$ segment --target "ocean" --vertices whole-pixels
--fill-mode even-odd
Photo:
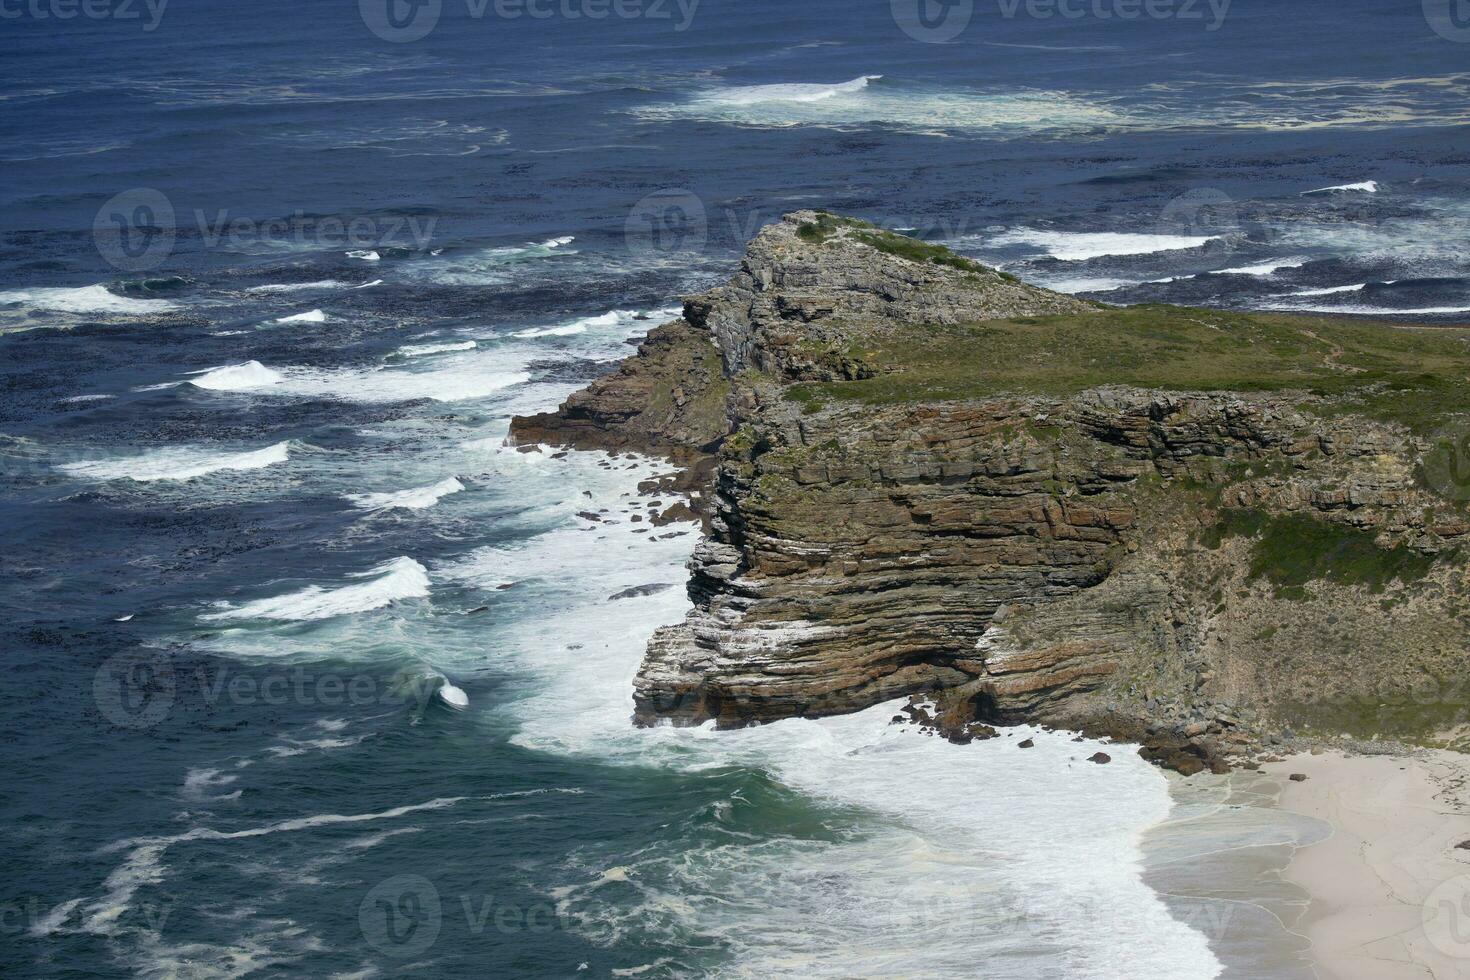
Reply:
[[[684,569],[698,525],[651,526],[642,483],[671,469],[654,459],[503,445],[510,416],[548,409],[631,352],[629,341],[732,272],[746,239],[785,211],[820,206],[945,244],[1033,282],[1111,303],[1166,302],[1463,323],[1470,314],[1470,29],[1450,2],[1015,0],[772,3],[767,0],[368,0],[317,4],[32,0],[0,9],[0,202],[0,599],[6,636],[0,718],[0,977],[683,977],[1284,978],[1304,975],[1287,923],[1302,902],[1273,872],[1320,828],[1281,816],[1258,787],[1205,780],[1184,788],[1124,750],[1106,767],[1083,762],[1100,745],[1026,727],[964,747],[888,724],[894,707],[736,731],[631,727],[631,681],[649,634],[684,615]]]

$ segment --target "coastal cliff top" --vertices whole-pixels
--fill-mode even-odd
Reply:
[[[1328,414],[1361,414],[1429,433],[1470,407],[1470,329],[1402,326],[1368,321],[1164,306],[1106,307],[1024,283],[943,247],[823,211],[799,211],[764,229],[750,244],[739,271],[729,284],[687,301],[686,319],[713,332],[731,376],[752,366],[785,384],[784,397],[815,411],[828,404],[894,404],[1024,395],[1063,397],[1100,386],[1118,384],[1175,391],[1298,392]]]

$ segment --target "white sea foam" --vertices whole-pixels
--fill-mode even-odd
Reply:
[[[275,319],[273,322],[278,324],[297,323],[324,323],[327,319],[325,312],[320,308]]]
[[[1000,137],[1053,132],[1078,132],[1114,127],[1125,122],[1126,116],[1100,98],[1058,91],[1019,89],[947,89],[890,83],[881,76],[869,75],[834,84],[803,83],[716,87],[670,103],[646,105],[631,111],[642,117],[657,120],[692,119],[760,127],[816,126],[849,129],[878,124],[941,137],[952,131],[977,131]]]
[[[461,689],[445,679],[437,692],[438,697],[448,706],[457,710],[463,710],[468,707],[469,701],[467,694]]]
[[[379,252],[375,250],[349,250],[344,254],[349,258],[374,262],[382,260]]]
[[[1111,291],[1140,284],[1135,280],[1112,278],[1079,278],[1053,281],[1046,283],[1048,287],[1058,292],[1073,294],[1088,292],[1102,292]]]
[[[588,325],[579,322],[560,326],[544,328],[529,328],[518,331],[512,335],[518,338],[532,338],[552,336],[568,336],[580,334],[586,332]]]
[[[1226,275],[1228,274],[1258,276],[1269,276],[1283,269],[1298,268],[1306,264],[1306,259],[1276,259],[1266,263],[1255,265],[1215,270],[1208,274]]]
[[[455,360],[445,358],[430,370],[412,370],[408,368],[377,365],[367,368],[324,369],[297,367],[268,368],[255,361],[208,370],[188,380],[194,386],[223,391],[256,391],[288,397],[332,398],[363,403],[380,403],[426,399],[448,402],[482,398],[529,380],[529,373],[516,370],[492,370],[480,361]],[[513,361],[501,356],[496,362],[502,368]]]
[[[574,336],[590,331],[600,331],[615,327],[626,328],[633,324],[638,313],[632,310],[614,310],[601,314],[582,318],[565,323],[546,327],[533,327],[514,332],[512,336],[522,339]],[[649,318],[652,322],[663,323],[662,317],[674,315],[679,312],[676,308],[664,309],[649,314]]]
[[[128,479],[140,482],[189,480],[219,471],[257,469],[288,461],[290,443],[281,442],[262,449],[244,452],[222,453],[215,449],[203,447],[176,447],[152,450],[141,455],[60,464],[59,469],[76,476],[100,481]]]
[[[627,494],[650,470],[596,470],[597,454],[575,454],[564,460],[505,457],[506,477],[532,494],[555,495],[566,520],[520,545],[483,549],[444,574],[488,589],[509,578],[517,581],[516,602],[530,605],[500,633],[502,664],[536,677],[539,693],[512,708],[521,730],[512,741],[527,748],[637,766],[663,765],[681,771],[762,771],[821,805],[864,814],[861,834],[816,840],[718,840],[588,870],[586,882],[557,890],[558,910],[610,942],[655,928],[708,939],[730,949],[737,976],[969,976],[979,962],[996,976],[1027,976],[1048,965],[1071,980],[1187,980],[1216,977],[1220,969],[1203,936],[1175,919],[1141,879],[1141,834],[1170,811],[1165,777],[1134,754],[1111,749],[1115,762],[1103,767],[1085,761],[1101,744],[1030,729],[1011,737],[961,747],[889,724],[893,703],[834,719],[785,721],[742,731],[629,727],[632,679],[653,626],[680,620],[688,601],[676,588],[608,602],[608,596],[638,584],[679,580],[693,535],[664,541],[637,534]],[[574,510],[606,511],[600,524],[578,520]],[[1038,746],[1025,752],[1014,749],[1023,733]],[[599,888],[620,888],[618,901],[604,901]]]
[[[424,598],[429,595],[430,581],[426,569],[411,558],[398,556],[367,571],[350,576],[360,581],[334,588],[311,585],[292,593],[244,603],[239,606],[201,615],[202,620],[270,619],[292,621],[310,621],[378,609],[400,599]]]
[[[470,341],[417,345],[406,345],[399,347],[396,353],[405,357],[413,357],[424,356],[441,353],[472,350],[476,348],[476,341]]]
[[[349,284],[335,280],[323,280],[311,282],[261,285],[247,288],[245,292],[272,293],[318,290],[324,289],[347,288]]]
[[[0,304],[19,303],[34,309],[66,313],[145,314],[164,312],[176,309],[177,305],[170,301],[158,299],[145,299],[118,295],[108,290],[105,285],[99,284],[91,286],[68,288],[58,287],[0,291]]]
[[[1023,244],[1037,246],[1054,258],[1064,261],[1079,261],[1107,256],[1127,256],[1197,248],[1221,237],[1107,232],[1085,233],[1041,230],[1022,227],[1004,233],[990,240],[989,244],[994,246]]]
[[[63,404],[72,404],[114,399],[116,396],[109,394],[88,394],[69,397],[62,400]]]
[[[817,102],[862,91],[868,87],[869,83],[881,79],[882,75],[870,75],[835,84],[773,84],[733,87],[713,91],[703,97],[711,102],[728,105],[747,105],[770,102],[793,102],[804,103]]]
[[[257,361],[252,360],[241,364],[224,366],[197,373],[188,383],[207,390],[230,391],[248,390],[266,387],[280,383],[284,379],[280,373],[266,367]]]
[[[1379,193],[1379,185],[1377,181],[1370,180],[1368,181],[1332,186],[1301,192],[1303,196],[1310,195],[1330,193],[1361,192],[1366,193]]]
[[[1366,288],[1366,283],[1350,285],[1302,290],[1287,295],[1296,296],[1319,296],[1360,291]]]
[[[415,273],[441,283],[479,285],[503,282],[513,277],[515,269],[523,264],[578,254],[577,250],[568,248],[575,240],[575,236],[560,236],[535,243],[512,246],[499,246],[452,254],[441,260],[424,263],[414,267]],[[439,256],[442,250],[434,250],[430,256]]]
[[[359,507],[367,509],[390,509],[394,508],[415,509],[423,509],[431,506],[444,496],[463,491],[466,487],[456,478],[450,477],[428,486],[398,491],[349,495],[348,499]]]
[[[183,798],[196,802],[217,802],[238,800],[244,791],[238,789],[228,792],[217,792],[237,781],[238,776],[233,774],[224,774],[217,768],[188,769],[182,791]]]
[[[1394,308],[1359,305],[1332,306],[1324,305],[1301,305],[1294,304],[1270,307],[1275,309],[1304,312],[1313,312],[1376,316],[1390,320],[1397,316],[1448,315],[1470,313],[1470,307],[1452,307]]]
[[[362,289],[382,285],[385,280],[379,279],[375,279],[350,287],[353,289]]]

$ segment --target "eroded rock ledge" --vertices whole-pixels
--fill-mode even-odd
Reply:
[[[655,633],[635,684],[636,720],[732,725],[852,711],[902,695],[934,693],[954,723],[1035,721],[1136,738],[1167,733],[1156,755],[1180,759],[1180,738],[1213,740],[1201,758],[1291,726],[1393,735],[1379,705],[1411,706],[1424,733],[1464,722],[1470,594],[1460,547],[1470,529],[1464,503],[1424,474],[1437,445],[1419,417],[1378,396],[1384,373],[1353,365],[1361,332],[1364,363],[1382,363],[1376,325],[1325,325],[1188,310],[1111,311],[1027,285],[943,250],[819,212],[799,212],[760,233],[730,284],[686,301],[684,318],[653,331],[636,356],[550,414],[514,422],[514,439],[644,451],[707,464],[708,530],[690,562],[688,619]],[[1406,373],[1455,352],[1445,335],[1392,341]],[[1153,377],[1208,381],[1192,391],[1145,383]]]

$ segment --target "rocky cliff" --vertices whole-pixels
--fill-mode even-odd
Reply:
[[[940,248],[820,212],[797,212],[757,236],[732,282],[686,302],[684,318],[651,332],[635,357],[551,414],[515,421],[513,438],[662,453],[694,466],[708,498],[707,533],[690,562],[688,619],[655,634],[635,685],[637,720],[739,724],[855,710],[905,694],[935,697],[952,723],[1035,721],[1135,737],[1162,733],[1216,739],[1203,757],[1287,728],[1455,738],[1470,691],[1470,585],[1462,552],[1470,527],[1448,440],[1469,404],[1470,333],[1166,308],[1106,309],[1030,286]]]

